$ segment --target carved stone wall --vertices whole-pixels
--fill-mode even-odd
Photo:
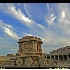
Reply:
[[[35,52],[41,52],[41,44],[43,43],[40,38],[35,37],[31,36],[25,36],[27,37],[23,37],[21,40],[20,38],[18,42],[19,44],[19,48],[18,53],[27,52],[32,52],[30,51]]]

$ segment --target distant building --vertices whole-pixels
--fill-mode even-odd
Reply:
[[[57,60],[70,60],[70,46],[68,46],[64,47],[62,49],[62,47],[56,50],[54,50],[51,52],[50,53],[50,59]]]

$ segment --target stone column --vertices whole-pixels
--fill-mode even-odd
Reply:
[[[51,56],[50,54],[50,58],[51,60]]]
[[[38,51],[41,52],[41,43],[38,43]]]
[[[37,52],[37,42],[35,41],[33,41],[33,47]]]
[[[63,59],[64,61],[64,56],[62,54]]]
[[[30,48],[29,42],[27,40],[27,45],[26,46]]]
[[[36,48],[39,53],[39,43],[37,41],[37,45]]]
[[[41,42],[40,44],[40,53],[41,51]]]
[[[33,40],[32,43],[32,47],[35,48],[35,45]]]
[[[59,59],[59,54],[58,56],[58,61]]]
[[[34,48],[33,45],[33,41],[31,41],[30,44],[30,46]]]
[[[56,57],[54,54],[54,59],[55,61]]]
[[[37,52],[38,50],[38,42],[37,44]]]
[[[36,52],[37,50],[37,43],[36,41],[35,46]]]
[[[67,60],[69,60],[68,54],[67,56]]]

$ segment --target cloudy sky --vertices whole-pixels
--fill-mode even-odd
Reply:
[[[41,38],[43,42],[42,47],[42,52],[46,53],[50,53],[51,51],[61,47],[70,46],[70,4],[66,3],[62,4],[63,3],[12,3],[14,4],[10,3],[0,3],[0,55],[5,55],[9,53],[12,54],[10,53],[14,54],[17,53],[19,47],[18,42],[17,44],[19,38],[21,38],[25,36],[33,36],[37,37],[36,36]]]

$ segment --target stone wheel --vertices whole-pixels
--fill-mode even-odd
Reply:
[[[32,58],[30,57],[25,59],[25,64],[29,67],[33,62]]]
[[[23,59],[22,58],[18,58],[16,61],[17,66],[22,66],[23,63]]]

